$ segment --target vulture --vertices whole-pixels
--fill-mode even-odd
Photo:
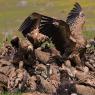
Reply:
[[[11,43],[12,47],[17,48],[18,50],[19,46],[19,42],[20,42],[18,37],[16,36],[12,38]]]
[[[66,22],[69,26],[71,32],[71,36],[72,36],[74,40],[75,38],[76,46],[76,47],[80,47],[80,48],[85,46],[86,42],[85,43],[85,39],[82,34],[83,28],[85,21],[85,15],[84,15],[82,7],[77,3],[76,4],[75,2],[74,7],[70,12],[68,15]]]
[[[41,33],[47,36],[51,39],[56,48],[57,49],[62,53],[64,53],[67,49],[67,47],[72,48],[70,47],[75,47],[77,45],[84,45],[84,39],[81,35],[82,28],[85,21],[84,19],[85,17],[82,9],[80,5],[78,4],[80,3],[75,3],[73,8],[68,15],[67,20],[65,21],[57,19],[43,15],[35,12],[28,16],[22,24],[19,29],[20,32],[22,32],[23,36],[26,37],[28,36],[26,35],[36,29],[39,29],[39,33]]]

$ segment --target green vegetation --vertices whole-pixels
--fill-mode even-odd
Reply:
[[[66,0],[68,1],[64,0],[7,0],[9,1],[4,0],[0,0],[0,41],[1,43],[5,36],[6,36],[6,32],[8,37],[9,35],[9,39],[10,39],[12,35],[19,35],[18,29],[22,22],[27,16],[33,12],[37,12],[41,13],[45,15],[51,16],[61,19],[65,20],[68,13],[71,9],[72,9],[73,5],[76,1],[76,0]],[[95,10],[95,5],[94,0],[77,0],[77,3],[78,2],[80,3],[84,10],[86,17],[86,22],[85,26],[84,31],[88,31],[84,33],[87,37],[87,38],[91,38],[91,37],[95,36],[95,13],[94,8]]]
[[[16,93],[12,93],[4,92],[5,93],[1,93],[0,95],[22,95],[21,92]]]

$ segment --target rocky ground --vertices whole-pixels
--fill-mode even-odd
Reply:
[[[42,46],[37,47],[39,48],[34,49],[33,46],[27,39],[22,41],[17,37],[16,37],[11,40],[12,45],[8,44],[6,40],[0,50],[0,92],[8,91],[9,92],[14,93],[19,91],[26,94],[23,95],[27,95],[27,91],[29,93],[28,95],[95,95],[95,49],[94,44],[91,44],[91,42],[88,42],[88,43],[85,50],[84,55],[83,57],[80,57],[82,63],[81,65],[77,65],[75,59],[76,57],[72,57],[72,54],[67,57],[64,57],[64,55],[61,55],[59,51],[54,47],[47,46],[47,43]],[[14,42],[19,42],[15,44],[16,46],[13,45]],[[76,56],[77,56],[77,54],[73,55]],[[77,59],[76,59],[77,61],[79,60]]]

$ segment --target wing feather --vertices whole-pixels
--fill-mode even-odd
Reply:
[[[20,25],[19,32],[20,30],[25,37],[29,32],[30,32],[37,26],[39,21],[40,21],[40,15],[36,14],[37,13],[32,13],[32,15],[28,16],[24,21],[21,26]]]
[[[83,35],[82,36],[83,26],[85,22],[85,16],[83,12],[82,7],[78,4],[80,3],[76,3],[75,2],[74,7],[70,12],[68,16],[66,21],[69,25],[71,33],[71,39],[72,37],[75,41],[77,47],[78,45],[77,49],[79,47],[84,47],[85,45],[85,39]]]
[[[75,3],[74,6],[74,7],[70,12],[68,15],[66,22],[70,25],[74,24],[78,17],[82,17],[80,19],[84,16],[81,6],[80,7],[79,3]]]
[[[37,26],[39,30],[39,32],[49,37],[49,39],[50,37],[52,41],[55,45],[58,50],[63,51],[64,49],[63,45],[65,44],[61,44],[59,43],[64,43],[64,40],[69,38],[68,36],[70,35],[70,31],[69,26],[65,21],[56,19],[51,17],[46,16],[38,13],[33,13],[33,14],[26,18],[24,22],[22,24],[19,30],[24,34],[24,36],[28,35],[26,34],[32,31],[31,30],[35,28]],[[57,22],[57,26],[56,24]]]

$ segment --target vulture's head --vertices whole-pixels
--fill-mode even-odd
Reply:
[[[11,41],[11,45],[15,48],[19,48],[19,39],[16,35],[15,37],[13,37]]]

